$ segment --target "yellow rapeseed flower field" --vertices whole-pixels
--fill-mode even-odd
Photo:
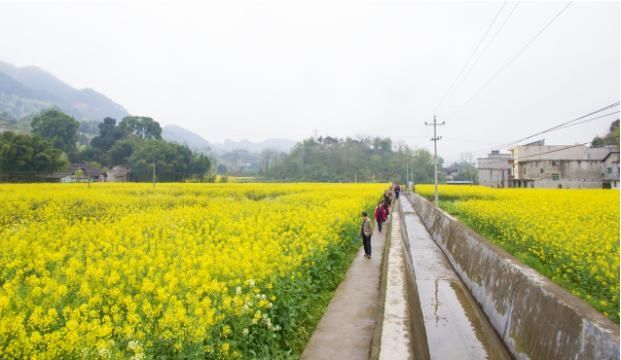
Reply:
[[[0,186],[0,359],[31,358],[35,359],[76,358],[142,359],[163,356],[178,358],[278,358],[297,357],[320,312],[350,261],[354,249],[361,246],[357,239],[360,211],[369,208],[380,196],[383,184],[350,185],[336,184],[159,184],[154,188],[146,184],[31,184]]]
[[[461,186],[441,185],[439,191],[441,201],[440,205],[471,227],[481,233],[574,294],[582,298],[615,322],[619,322],[619,190],[495,189],[478,186]],[[432,198],[434,192],[433,185],[417,185],[416,191],[425,197]]]

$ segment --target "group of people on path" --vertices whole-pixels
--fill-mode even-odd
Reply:
[[[395,199],[399,199],[399,195],[401,190],[399,183],[393,183],[389,189],[385,191],[383,200],[378,203],[374,211],[374,217],[378,227],[378,230],[381,234],[383,222],[386,222],[391,211],[390,207],[393,199],[393,193]],[[371,239],[373,231],[373,227],[372,222],[366,211],[362,212],[363,221],[361,229],[361,233],[365,255],[364,255],[367,259],[371,259]]]

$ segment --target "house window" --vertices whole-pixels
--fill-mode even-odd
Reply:
[[[607,171],[608,174],[612,174],[612,169],[613,168],[609,167],[608,166]]]
[[[552,174],[552,180],[558,181],[560,177],[559,174],[555,173],[556,174]]]
[[[544,173],[544,169],[542,168],[540,168],[540,173],[543,174]]]
[[[558,162],[556,161],[552,161],[551,164],[553,166],[557,166],[558,164]]]

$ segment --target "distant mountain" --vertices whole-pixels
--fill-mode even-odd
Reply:
[[[162,128],[162,136],[165,140],[176,143],[188,145],[192,149],[197,150],[205,152],[210,151],[212,147],[210,143],[199,135],[192,132],[186,129],[176,125],[168,125]]]
[[[282,152],[289,152],[297,142],[289,139],[269,139],[256,143],[250,141],[246,139],[239,141],[226,140],[221,144],[214,144],[214,146],[224,151],[230,151],[239,149],[246,150],[250,152],[260,152],[266,149],[274,150]]]
[[[74,89],[51,74],[39,68],[33,66],[19,67],[0,61],[0,113],[4,113],[17,118],[29,115],[48,107],[57,107],[62,111],[73,116],[80,121],[101,121],[106,117],[112,117],[119,120],[130,114],[123,107],[105,96],[91,89]]]
[[[295,145],[295,141],[287,139],[270,139],[256,143],[246,140],[236,141],[226,140],[222,143],[210,143],[199,135],[191,131],[176,125],[166,125],[163,129],[162,135],[165,140],[187,145],[193,149],[205,152],[211,152],[216,154],[220,154],[237,150],[245,150],[252,153],[258,153],[266,149],[269,149],[284,152],[288,152]]]

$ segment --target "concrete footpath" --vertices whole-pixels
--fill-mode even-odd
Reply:
[[[372,259],[365,258],[361,240],[359,240],[361,246],[344,279],[337,289],[327,309],[307,345],[301,359],[368,359],[377,315],[381,305],[379,301],[379,290],[383,249],[387,228],[384,223],[383,232],[379,233],[376,225],[372,237]]]
[[[400,200],[397,200],[394,204],[392,224],[387,259],[387,266],[386,270],[387,274],[383,319],[381,325],[381,336],[379,358],[381,360],[390,360],[411,359],[414,357],[411,350],[412,346],[412,340],[410,331],[409,306],[406,284],[405,260],[404,253],[399,204]]]

